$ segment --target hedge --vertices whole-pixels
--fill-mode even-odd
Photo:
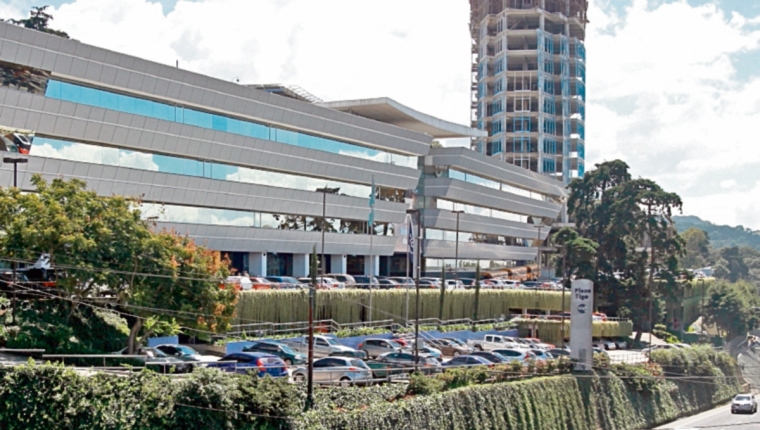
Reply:
[[[79,375],[69,368],[49,365],[29,365],[0,368],[0,429],[118,429],[122,430],[195,428],[212,429],[322,430],[339,429],[501,429],[614,430],[650,428],[681,416],[709,408],[729,398],[739,390],[734,360],[701,347],[692,351],[653,355],[654,366],[596,364],[600,366],[594,373],[536,378],[513,382],[483,382],[482,370],[460,371],[437,378],[418,381],[411,385],[396,384],[363,388],[329,388],[316,390],[315,410],[303,414],[305,399],[304,388],[279,380],[227,374],[211,369],[201,369],[181,379],[145,371],[124,376],[108,374]],[[681,379],[673,381],[661,378],[672,371],[683,377],[691,375],[712,376],[711,381]]]
[[[284,323],[306,321],[308,313],[308,293],[304,291],[282,290],[256,290],[241,293],[237,307],[237,323],[242,324],[263,321],[277,323]],[[478,313],[479,319],[495,319],[508,316],[511,309],[522,309],[562,311],[562,292],[521,290],[481,290]],[[342,290],[316,291],[315,318],[316,320],[331,319],[341,324],[368,320],[369,290],[350,289]],[[382,290],[372,292],[372,321],[391,319],[401,323],[404,315],[407,294],[406,290]],[[472,318],[475,293],[473,290],[456,290],[448,292],[445,296],[443,318],[446,320]],[[437,318],[440,304],[440,291],[431,289],[420,291],[420,318]],[[415,291],[409,290],[409,319],[415,318]],[[565,294],[566,310],[569,306],[570,294]]]
[[[537,336],[546,342],[553,343],[560,343],[562,335],[561,326],[563,321],[546,320],[516,319],[512,321],[518,325],[518,332],[521,337],[529,337],[534,327],[537,331]],[[631,336],[633,326],[631,321],[596,321],[592,323],[592,336],[597,337],[627,337]],[[565,337],[569,339],[570,329],[570,321],[566,318],[565,325]]]

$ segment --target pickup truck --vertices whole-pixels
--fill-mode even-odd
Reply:
[[[511,337],[500,335],[484,335],[483,340],[468,340],[467,344],[476,350],[483,351],[490,351],[496,349],[525,349],[526,347],[514,341]]]
[[[338,356],[358,358],[363,359],[367,357],[366,352],[357,350],[353,348],[340,344],[340,342],[334,338],[322,335],[314,335],[314,356],[318,358],[330,356]],[[280,342],[299,352],[304,354],[308,354],[308,336],[303,336],[295,339],[285,340]]]

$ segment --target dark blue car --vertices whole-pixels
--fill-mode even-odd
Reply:
[[[465,367],[478,366],[485,365],[483,366],[493,367],[494,363],[487,359],[483,357],[472,355],[463,355],[454,358],[446,362],[442,362],[442,366],[447,367]]]
[[[225,372],[246,373],[249,371],[256,371],[259,377],[269,375],[272,377],[288,377],[287,367],[284,361],[279,357],[269,353],[247,352],[239,352],[226,355],[217,362],[209,363],[207,367],[212,368],[217,368]]]

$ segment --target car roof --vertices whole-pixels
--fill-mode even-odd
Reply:
[[[253,357],[258,358],[263,358],[270,357],[279,358],[278,356],[268,353],[256,352],[242,351],[235,354],[242,354]],[[231,355],[235,353],[230,353],[232,354],[228,354],[226,355]]]

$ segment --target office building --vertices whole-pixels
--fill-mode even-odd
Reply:
[[[472,65],[472,126],[488,132],[488,137],[474,140],[472,149],[495,159],[552,177],[566,184],[573,178],[583,176],[585,168],[585,106],[586,58],[584,42],[588,0],[470,0],[471,9]]]
[[[29,164],[19,165],[19,187],[31,191],[30,176],[81,178],[100,195],[141,196],[144,217],[155,219],[158,227],[186,233],[207,247],[229,255],[236,269],[258,275],[308,275],[308,257],[314,248],[321,254],[322,229],[325,233],[325,271],[335,273],[404,274],[406,260],[403,236],[411,203],[423,210],[423,221],[431,226],[422,250],[433,261],[449,259],[450,216],[444,211],[464,205],[475,209],[462,216],[460,241],[471,241],[461,250],[467,259],[501,261],[531,259],[530,240],[538,237],[527,217],[557,218],[562,191],[557,182],[462,148],[430,150],[434,138],[484,139],[487,133],[426,115],[387,98],[323,103],[306,93],[276,85],[245,86],[0,22],[0,127],[5,135],[30,136]],[[376,188],[374,236],[368,235],[369,196],[373,181]],[[0,167],[0,184],[12,185],[13,165]],[[430,170],[445,172],[446,178],[427,177]]]

